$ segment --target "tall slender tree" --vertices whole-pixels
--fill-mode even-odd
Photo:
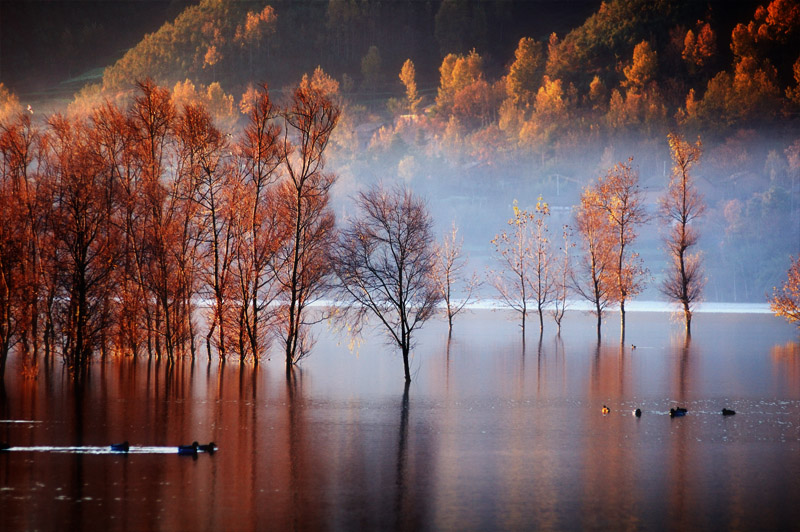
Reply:
[[[454,317],[461,312],[472,299],[480,283],[475,273],[468,279],[464,278],[464,269],[466,265],[466,258],[462,254],[463,238],[458,238],[458,228],[454,221],[451,230],[446,233],[442,242],[436,252],[436,271],[435,280],[445,306],[445,314],[448,320],[448,333],[452,334]],[[461,299],[455,299],[453,292],[454,287],[460,285],[464,289]]]
[[[170,291],[177,285],[168,275],[173,270],[170,264],[170,250],[169,233],[172,227],[172,211],[167,201],[168,191],[166,183],[167,171],[174,146],[176,114],[169,91],[157,85],[150,78],[138,84],[138,92],[129,111],[129,119],[134,150],[133,156],[136,176],[130,184],[128,200],[136,202],[140,210],[125,230],[133,232],[131,239],[136,281],[143,295],[144,328],[147,332],[147,356],[162,355],[162,344],[166,346],[168,357],[173,354],[175,324],[169,303],[174,299]]]
[[[612,283],[611,250],[613,243],[611,235],[603,213],[600,209],[597,194],[596,185],[589,185],[582,192],[579,205],[575,214],[576,230],[580,238],[582,250],[581,259],[577,267],[572,274],[572,286],[579,295],[591,303],[597,322],[596,326],[598,341],[601,337],[602,325],[605,310],[611,301]]]
[[[496,236],[492,241],[502,266],[501,270],[492,272],[492,282],[504,303],[520,314],[523,338],[525,334],[529,300],[534,297],[540,323],[540,333],[543,332],[543,316],[544,308],[552,296],[553,282],[546,218],[549,214],[549,207],[540,197],[533,213],[519,208],[515,200],[513,207],[514,217],[507,222],[511,229]]]
[[[647,273],[637,253],[633,252],[631,247],[638,235],[637,231],[649,218],[644,206],[644,195],[639,185],[639,174],[633,167],[631,158],[625,163],[618,163],[608,171],[605,177],[599,179],[597,183],[597,206],[605,216],[608,230],[613,237],[613,246],[610,251],[614,259],[610,263],[613,279],[610,294],[614,302],[618,304],[620,309],[621,337],[624,341],[625,331],[625,304],[628,299],[636,295],[643,289]]]
[[[333,213],[328,206],[330,189],[336,179],[334,174],[324,172],[324,153],[340,114],[339,108],[326,93],[313,85],[312,80],[301,84],[294,92],[291,105],[281,113],[283,124],[282,150],[285,155],[282,160],[281,169],[284,175],[278,190],[278,206],[280,231],[289,235],[278,251],[273,266],[283,308],[281,340],[284,347],[287,371],[299,360],[308,354],[311,345],[307,327],[312,323],[307,316],[307,306],[322,294],[331,272],[331,265],[328,259],[329,248],[335,240]]]
[[[275,181],[278,177],[278,168],[283,158],[280,142],[280,128],[277,122],[277,112],[264,85],[257,94],[249,113],[249,120],[238,146],[239,168],[241,168],[238,208],[232,211],[237,220],[236,241],[234,260],[235,283],[237,290],[233,303],[234,309],[240,359],[242,365],[249,355],[256,364],[267,348],[271,314],[268,310],[270,302],[274,299],[273,276],[269,266],[275,257],[278,244],[286,236],[278,234]]]
[[[191,104],[185,106],[178,122],[177,130],[190,182],[195,185],[190,189],[194,193],[193,200],[200,206],[199,221],[204,230],[199,234],[205,255],[204,284],[208,287],[211,297],[211,308],[206,338],[207,353],[210,359],[212,339],[221,360],[225,361],[227,344],[225,323],[223,317],[229,299],[233,236],[230,220],[234,200],[230,195],[230,166],[226,156],[228,149],[225,137],[219,129],[215,127],[208,112],[201,105]]]
[[[672,173],[666,194],[660,200],[661,215],[669,224],[669,232],[665,238],[670,263],[660,290],[670,299],[679,304],[683,312],[686,335],[691,336],[692,311],[695,303],[701,299],[705,281],[703,274],[701,253],[690,251],[697,243],[698,235],[693,222],[705,212],[706,204],[694,184],[692,169],[699,161],[702,151],[702,145],[699,139],[695,144],[688,143],[681,136],[670,133],[668,137],[673,163]]]

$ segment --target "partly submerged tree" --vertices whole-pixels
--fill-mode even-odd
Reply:
[[[571,276],[572,280],[572,285],[578,295],[590,302],[597,320],[597,334],[599,339],[601,335],[602,320],[606,309],[611,301],[612,282],[611,251],[613,244],[611,235],[603,213],[600,209],[596,186],[589,185],[583,191],[575,215],[576,231],[579,236],[582,250],[580,261]]]
[[[706,205],[702,197],[695,187],[691,171],[694,165],[698,162],[702,152],[702,146],[699,140],[694,144],[687,143],[680,135],[670,134],[668,138],[673,161],[673,169],[666,195],[660,199],[660,207],[663,218],[670,224],[666,241],[670,262],[661,290],[669,299],[679,304],[683,310],[686,334],[691,336],[691,325],[693,306],[701,298],[705,282],[703,274],[701,253],[689,251],[697,243],[698,235],[692,222],[704,213]]]
[[[777,287],[773,289],[773,296],[769,300],[771,310],[778,316],[783,317],[789,321],[796,324],[800,327],[800,257],[791,259],[791,264],[787,274],[787,279],[779,291]]]
[[[609,293],[613,301],[619,305],[621,325],[621,339],[625,334],[625,304],[628,299],[638,294],[643,288],[647,271],[637,253],[632,251],[631,246],[637,237],[638,228],[649,219],[644,206],[644,195],[639,185],[639,174],[633,167],[631,158],[625,163],[618,163],[608,171],[605,177],[598,179],[596,195],[597,205],[605,219],[611,239],[611,248],[607,251],[611,252],[610,271],[613,279]]]
[[[462,254],[463,238],[458,238],[458,228],[454,222],[450,231],[445,236],[436,253],[437,258],[436,283],[440,292],[445,305],[445,313],[448,319],[448,333],[452,335],[453,321],[454,317],[462,311],[471,300],[480,283],[475,273],[470,279],[464,278],[463,273],[467,260]],[[458,285],[463,285],[463,293],[460,299],[454,298],[453,288]]]
[[[324,152],[340,114],[339,108],[324,91],[314,85],[314,79],[304,78],[304,82],[295,90],[290,106],[282,112],[283,128],[281,172],[285,175],[279,185],[277,202],[279,231],[289,235],[278,249],[273,264],[282,308],[280,337],[285,351],[287,371],[310,351],[310,342],[307,329],[312,322],[307,319],[307,306],[320,296],[332,271],[328,250],[335,240],[334,227],[334,215],[329,206],[329,191],[335,180],[334,174],[324,172]]]
[[[342,297],[351,301],[342,316],[355,333],[360,331],[369,315],[374,315],[383,326],[392,343],[397,345],[402,351],[406,383],[411,380],[409,356],[414,344],[414,333],[433,315],[442,296],[435,280],[436,256],[430,215],[424,201],[405,188],[385,189],[379,185],[357,196],[358,214],[342,232],[335,251],[336,261],[335,266]]]
[[[507,222],[511,229],[496,236],[492,241],[502,266],[500,271],[492,272],[492,282],[504,303],[520,314],[523,338],[525,334],[529,298],[535,298],[540,324],[540,332],[543,332],[543,317],[544,307],[552,299],[553,283],[552,259],[550,252],[546,218],[549,214],[549,206],[539,198],[534,213],[519,209],[516,200],[513,205],[514,217]]]
[[[551,312],[558,329],[558,334],[560,334],[562,321],[566,311],[568,303],[568,297],[570,293],[570,284],[572,276],[572,266],[570,249],[574,246],[571,240],[571,233],[569,227],[565,225],[563,228],[563,242],[560,252],[560,261],[555,268],[553,286],[553,308]]]
[[[278,177],[277,169],[283,158],[282,147],[279,142],[281,129],[276,120],[277,114],[265,85],[255,92],[248,112],[249,120],[238,145],[239,171],[238,181],[239,193],[238,201],[239,209],[234,209],[235,239],[233,267],[236,296],[232,302],[235,336],[241,364],[245,362],[249,355],[256,364],[266,351],[272,315],[268,304],[274,300],[273,275],[269,266],[274,259],[280,241],[285,235],[278,234],[276,198],[277,189],[273,186]]]

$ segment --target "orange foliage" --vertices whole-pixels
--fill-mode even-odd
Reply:
[[[787,279],[780,289],[774,288],[773,295],[769,301],[771,310],[778,316],[783,317],[789,321],[796,324],[800,327],[800,257],[795,258],[791,258],[791,264],[787,274]]]

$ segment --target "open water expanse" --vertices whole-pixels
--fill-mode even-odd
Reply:
[[[36,380],[19,377],[15,360],[9,363],[4,397],[0,397],[0,439],[13,447],[0,455],[0,530],[239,531],[290,530],[800,530],[800,345],[796,328],[768,314],[696,314],[692,343],[685,344],[680,326],[665,313],[629,313],[626,342],[620,346],[617,314],[610,313],[598,346],[591,315],[568,313],[560,339],[549,322],[541,341],[533,319],[524,345],[517,325],[506,313],[480,310],[458,317],[451,342],[442,321],[430,322],[420,334],[413,361],[414,381],[405,389],[401,357],[376,334],[354,349],[320,325],[315,349],[288,381],[280,355],[241,372],[237,363],[182,362],[171,366],[144,358],[96,362],[85,387],[76,391],[60,362],[40,369]],[[178,456],[176,446],[194,441],[215,441],[220,449],[214,455]],[[129,454],[109,453],[108,445],[126,440],[132,445]],[[670,418],[668,410],[679,405],[689,409],[684,417]],[[735,416],[721,416],[723,406],[737,411]]]

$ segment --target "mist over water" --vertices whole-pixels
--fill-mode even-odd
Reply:
[[[642,528],[792,529],[798,521],[800,449],[800,361],[795,329],[770,315],[697,313],[692,343],[685,344],[680,325],[664,313],[630,312],[625,344],[619,345],[616,314],[606,321],[603,340],[598,346],[591,316],[569,312],[560,339],[549,322],[541,339],[534,333],[523,343],[514,317],[502,311],[474,310],[457,319],[453,336],[448,342],[446,324],[436,319],[421,331],[412,362],[413,382],[404,390],[401,358],[374,333],[354,350],[324,326],[317,326],[318,345],[288,381],[281,359],[268,360],[254,371],[198,360],[195,364],[123,359],[96,362],[84,387],[76,391],[61,363],[41,368],[37,379],[10,378],[0,408],[0,439],[15,447],[0,455],[0,529],[113,530],[415,529],[620,529],[633,523]],[[219,452],[194,458],[161,451],[194,441],[218,443]],[[125,439],[135,450],[128,454],[45,451],[79,447],[98,450]],[[685,418],[669,418],[668,410],[679,405],[689,409]],[[736,416],[722,417],[722,407],[735,409]],[[641,419],[630,415],[636,407],[643,411]]]

